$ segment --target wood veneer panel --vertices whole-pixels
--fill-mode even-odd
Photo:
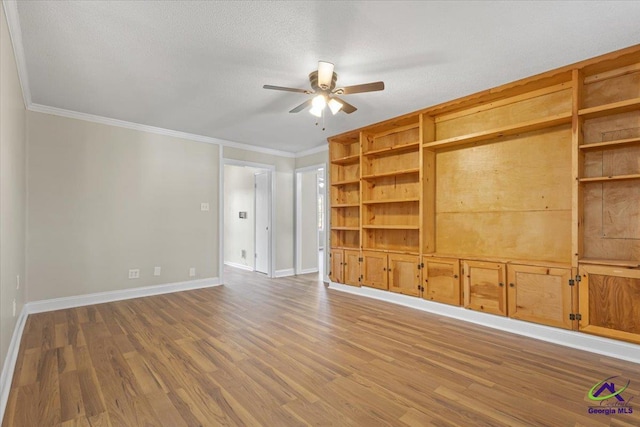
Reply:
[[[512,104],[505,105],[444,121],[436,122],[436,140],[441,140],[482,131],[525,122],[571,111],[571,87],[566,89],[537,97],[523,100]]]
[[[571,248],[571,209],[559,211],[503,212],[436,213],[436,247],[439,253],[448,254],[467,254],[479,257],[564,262],[570,262]]]
[[[589,274],[589,320],[591,325],[640,335],[640,279],[593,274]]]

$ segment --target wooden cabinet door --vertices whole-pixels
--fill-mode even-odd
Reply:
[[[344,257],[344,251],[341,249],[331,249],[330,254],[330,279],[334,282],[340,283],[344,283],[343,267]]]
[[[572,310],[572,288],[569,283],[571,272],[571,268],[549,268],[536,266],[514,265],[510,264],[507,268],[508,272],[508,309],[509,317],[572,330],[572,321],[570,317]]]
[[[423,257],[423,281],[424,287],[423,298],[434,301],[459,306],[461,305],[461,283],[459,275],[460,269],[460,264],[458,259]]]
[[[388,261],[389,290],[395,292],[413,296],[419,296],[421,283],[421,271],[419,267],[419,256],[395,254],[388,254]]]
[[[343,273],[344,283],[350,285],[356,286],[360,286],[360,264],[359,260],[360,256],[360,252],[357,250],[346,250],[345,248],[344,252]]]
[[[361,264],[362,285],[381,289],[388,290],[387,254],[385,253],[372,251],[363,251],[362,256],[363,260]]]
[[[467,308],[503,316],[507,316],[507,288],[505,285],[505,264],[477,261],[467,261],[463,261],[464,281],[464,306]]]
[[[640,270],[609,266],[585,265],[580,265],[579,272],[581,277],[579,293],[580,303],[579,312],[580,316],[579,327],[581,331],[612,338],[636,343],[640,343]]]

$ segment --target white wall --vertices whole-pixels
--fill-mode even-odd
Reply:
[[[317,171],[308,171],[300,173],[301,183],[301,237],[301,248],[300,252],[301,258],[300,266],[303,273],[310,272],[318,270],[318,248],[317,207]]]
[[[261,170],[255,168],[232,165],[224,165],[224,208],[225,212],[224,221],[224,262],[233,265],[241,265],[255,269],[255,187],[255,173]],[[239,218],[239,211],[247,211],[247,219]],[[242,258],[242,250],[246,250],[246,258]]]
[[[275,192],[273,196],[275,205],[275,251],[276,263],[275,261],[276,276],[280,272],[294,270],[294,179],[295,159],[291,158],[248,151],[233,147],[223,147],[223,158],[231,159],[275,166]]]
[[[25,270],[26,157],[26,114],[14,54],[9,35],[4,9],[0,5],[0,159],[0,371],[4,363],[17,318],[13,316],[13,301],[16,300],[16,313],[19,314],[25,302],[26,277]],[[21,279],[21,287],[17,289],[17,274]]]
[[[203,278],[218,277],[218,222],[219,146],[161,135],[39,113],[28,112],[28,163],[27,272],[29,279],[28,297],[29,301],[124,289]],[[128,279],[128,269],[140,268],[140,279]],[[162,268],[161,276],[153,277],[154,265]],[[201,211],[201,202],[209,203],[210,211]],[[196,267],[196,277],[189,277],[189,267]]]

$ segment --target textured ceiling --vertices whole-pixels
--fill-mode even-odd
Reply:
[[[640,1],[541,2],[392,2],[140,1],[22,1],[17,4],[32,103],[290,152],[298,152],[324,144],[329,136],[624,47],[640,43]],[[264,84],[308,88],[307,74],[317,68],[318,59],[335,63],[339,87],[380,80],[387,84],[384,92],[348,95],[343,98],[359,108],[353,115],[327,116],[324,132],[307,110],[294,115],[287,112],[305,100],[307,95],[261,89]]]

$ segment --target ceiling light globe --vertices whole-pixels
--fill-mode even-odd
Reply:
[[[343,106],[343,104],[335,99],[330,99],[328,103],[328,105],[333,115],[337,114],[342,108]]]
[[[315,97],[314,97],[312,101],[312,104],[313,108],[321,110],[325,108],[326,104],[326,100],[324,95],[319,95]]]

